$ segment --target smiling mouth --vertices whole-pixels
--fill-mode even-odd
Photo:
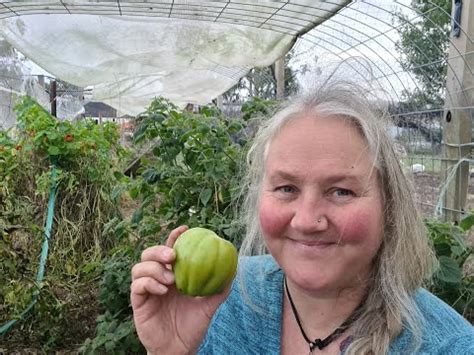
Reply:
[[[297,243],[297,244],[309,247],[317,247],[322,248],[338,244],[335,242],[324,241],[318,240],[313,240],[309,241],[305,240],[297,240],[289,238],[292,242]]]

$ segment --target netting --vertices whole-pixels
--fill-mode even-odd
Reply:
[[[22,96],[27,95],[35,98],[41,105],[49,110],[51,109],[49,88],[50,82],[53,78],[42,75],[33,74],[30,66],[27,62],[27,59],[17,51],[7,42],[0,37],[0,130],[5,130],[14,126],[16,122],[16,116],[13,109],[18,98]],[[56,94],[55,99],[57,110],[57,117],[60,119],[72,119],[81,114],[84,110],[84,105],[85,101],[84,96],[88,93],[84,89],[70,85],[64,84]]]

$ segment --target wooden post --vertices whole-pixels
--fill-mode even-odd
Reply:
[[[44,75],[38,75],[38,82],[40,86],[44,88],[45,86],[45,79]]]
[[[50,96],[51,114],[52,116],[57,117],[57,105],[56,80],[52,80],[50,84]]]
[[[254,77],[254,71],[252,68],[249,72],[248,76],[249,86],[249,97],[252,98],[254,97],[254,87],[253,83]]]
[[[218,97],[217,95],[217,108],[222,111],[224,106],[223,103],[223,95],[219,95]]]
[[[285,90],[284,65],[284,57],[283,57],[276,60],[275,65],[276,88],[276,98],[278,99],[282,99],[284,98]]]
[[[443,213],[444,220],[458,222],[463,217],[459,211],[465,211],[469,178],[469,162],[463,162],[458,165],[459,160],[470,158],[472,135],[472,127],[471,120],[473,115],[472,106],[474,102],[474,80],[472,72],[474,65],[474,19],[474,1],[462,1],[462,10],[460,24],[461,29],[459,37],[450,36],[450,44],[446,88],[447,92],[445,106],[443,125],[443,162],[442,166],[443,178],[443,183],[448,183],[446,192],[443,197],[443,207],[447,209]],[[454,170],[456,174],[450,178],[449,174]],[[453,18],[455,13],[456,6],[453,6]]]

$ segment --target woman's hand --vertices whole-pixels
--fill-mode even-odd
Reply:
[[[169,235],[166,246],[154,246],[143,251],[140,263],[136,264],[132,269],[131,300],[135,326],[139,337],[149,354],[184,354],[195,353],[205,336],[211,319],[218,307],[227,297],[230,291],[230,287],[220,294],[208,297],[190,297],[179,294],[174,284],[174,275],[170,266],[175,262],[176,255],[172,247],[177,239],[188,227],[182,226],[173,230]]]

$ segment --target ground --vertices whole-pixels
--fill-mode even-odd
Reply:
[[[65,322],[69,325],[68,329],[64,329],[62,339],[64,344],[68,344],[67,348],[54,352],[55,355],[75,355],[79,354],[78,349],[86,338],[93,338],[95,333],[96,319],[100,312],[97,300],[97,296],[98,290],[91,288],[90,289],[79,291],[77,297],[73,306],[74,312],[68,312]],[[0,343],[0,355],[30,355],[45,354],[41,349],[41,344],[32,344],[31,340],[24,340],[21,328],[23,326],[19,323],[14,326],[5,339],[5,343]],[[57,297],[61,299],[67,299],[67,295],[61,296],[62,290],[55,290]],[[26,342],[29,347],[24,347]]]
[[[419,207],[425,216],[433,216],[437,202],[439,194],[440,186],[440,179],[437,174],[425,173],[414,173],[414,180],[416,199],[419,203]]]

